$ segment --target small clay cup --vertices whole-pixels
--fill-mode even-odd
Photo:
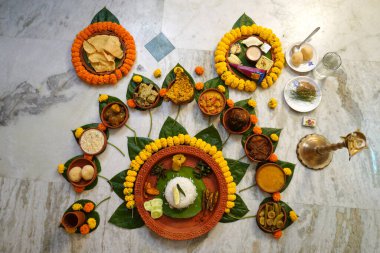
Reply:
[[[129,117],[129,111],[127,107],[124,103],[116,102],[112,102],[108,104],[102,109],[101,116],[101,120],[104,125],[108,128],[115,129],[120,128],[128,121]],[[124,120],[118,125],[116,126],[112,126],[114,125],[109,124],[105,118],[105,111],[113,105],[115,104],[117,104],[121,107],[125,109],[125,113],[126,113]]]
[[[209,89],[204,90],[200,95],[198,99],[198,105],[202,113],[209,116],[214,116],[220,114],[222,112],[226,105],[226,98],[224,94],[217,89],[213,88],[209,88]],[[215,113],[211,113],[205,112],[201,106],[200,106],[199,102],[202,96],[208,93],[209,92],[216,92],[222,96],[223,100],[223,106],[219,112]]]
[[[84,153],[91,156],[95,156],[101,154],[106,149],[107,143],[107,138],[106,134],[102,131],[96,128],[89,128],[85,130],[80,137],[78,141],[78,143],[80,147],[83,152]],[[94,129],[99,131],[103,134],[104,138],[104,144],[102,148],[102,149],[97,152],[93,154],[90,154],[86,152],[82,149],[81,145],[80,145],[82,137],[85,132],[91,130],[89,129]]]
[[[72,185],[75,191],[79,193],[83,191],[87,186],[94,182],[94,181],[97,177],[97,168],[95,164],[91,161],[87,159],[83,158],[77,158],[70,163],[66,173],[67,178]],[[69,178],[69,173],[72,168],[77,167],[83,168],[86,165],[91,165],[94,169],[94,174],[92,179],[87,181],[82,179],[78,182],[72,182]]]
[[[244,150],[247,156],[251,161],[256,162],[260,162],[268,160],[270,155],[273,153],[273,145],[269,137],[266,136],[261,134],[255,134],[251,135],[247,138],[244,146]],[[255,136],[259,136],[267,141],[267,142],[270,146],[270,150],[271,150],[265,160],[259,160],[251,156],[248,149],[248,145],[249,141]]]
[[[262,192],[268,192],[266,193],[272,194],[276,192],[279,192],[285,187],[286,183],[286,176],[282,168],[282,167],[277,164],[273,163],[266,163],[257,168],[255,176],[256,183],[260,190],[264,191]],[[259,174],[260,170],[264,170],[266,166],[273,166],[278,168],[282,173],[284,178],[284,182],[285,182],[281,189],[280,189],[276,191],[270,192],[266,191],[262,188],[261,187],[258,179],[257,176]]]
[[[195,89],[193,85],[192,84],[193,90],[193,96],[188,100],[190,101],[175,103],[174,101],[170,100],[171,102],[177,105],[180,105],[187,104],[193,101],[195,94]],[[170,89],[174,83],[176,81],[174,80],[169,84],[168,89],[169,91]]]
[[[137,96],[135,95],[138,91],[139,87],[141,84],[142,83],[138,84],[134,90],[133,98],[135,102],[136,106],[137,107],[145,110],[153,108],[158,104],[161,98],[159,94],[157,96],[155,101],[149,106],[144,107],[137,104],[136,99]],[[158,91],[157,88],[153,85],[155,90],[156,90],[157,93],[159,93],[159,89]]]
[[[79,227],[84,224],[86,218],[84,213],[80,211],[71,211],[73,212],[68,212],[64,214],[62,218],[61,223],[67,232],[72,233],[74,233],[78,227]]]
[[[251,126],[251,122],[249,119],[249,122],[244,128],[239,131],[233,131],[233,130],[229,128],[227,123],[229,119],[229,115],[232,111],[237,110],[243,110],[247,115],[248,113],[248,119],[250,116],[249,112],[245,109],[241,107],[233,107],[228,109],[224,112],[222,119],[222,123],[224,127],[227,131],[228,132],[232,134],[242,134],[247,131],[250,127]]]
[[[274,202],[267,202],[263,204],[259,206],[259,208],[256,215],[256,221],[258,226],[263,232],[268,233],[273,233],[281,230],[284,228],[278,228],[274,230],[273,231],[268,228],[266,228],[260,224],[260,217],[259,215],[261,211],[265,208],[265,204],[276,203]],[[284,226],[285,226],[287,219],[287,214],[285,209],[282,205],[281,207],[281,211],[284,215],[283,219],[282,219],[284,222]]]

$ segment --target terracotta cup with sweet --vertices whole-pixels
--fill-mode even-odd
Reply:
[[[113,102],[108,104],[102,109],[101,116],[101,120],[104,125],[109,128],[114,129],[120,128],[128,121],[129,117],[129,111],[126,105],[122,103],[118,102]],[[125,116],[124,118],[119,124],[115,125],[110,123],[106,118],[107,118],[106,115],[107,111],[110,110],[113,105],[114,105],[116,104],[121,108],[123,108],[125,112]]]
[[[87,159],[83,158],[77,158],[70,163],[68,168],[66,172],[66,176],[69,181],[72,185],[75,191],[79,193],[84,191],[85,187],[86,187],[93,183],[94,181],[97,177],[97,169],[95,163]],[[69,179],[69,174],[72,168],[77,167],[83,168],[86,165],[91,165],[94,169],[94,174],[91,180],[84,180],[83,178],[78,182],[74,182]]]

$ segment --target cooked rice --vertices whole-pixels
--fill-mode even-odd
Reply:
[[[192,204],[193,204],[197,196],[196,186],[194,184],[190,179],[183,177],[176,177],[174,178],[168,182],[165,190],[164,195],[171,208],[175,208],[179,209],[186,208]],[[175,205],[174,201],[173,192],[173,187],[177,187],[177,183],[185,193],[185,197],[180,191],[180,200],[178,205]]]

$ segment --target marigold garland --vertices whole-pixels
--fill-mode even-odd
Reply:
[[[120,25],[112,22],[98,22],[88,26],[80,32],[77,35],[72,45],[71,52],[72,59],[72,63],[77,74],[82,80],[91,85],[116,84],[122,77],[127,75],[132,67],[134,63],[136,56],[136,48],[134,39],[130,33],[124,28]],[[111,74],[106,74],[104,75],[91,73],[84,67],[80,58],[80,51],[83,45],[83,42],[96,33],[104,32],[106,31],[110,31],[116,34],[124,43],[126,47],[125,52],[125,58],[123,64]]]
[[[131,160],[130,166],[126,173],[123,192],[125,196],[126,207],[130,209],[134,208],[135,204],[133,189],[139,170],[146,160],[150,158],[153,154],[161,149],[168,147],[180,145],[189,145],[200,149],[211,156],[219,166],[226,180],[228,191],[228,199],[225,212],[229,213],[231,208],[235,207],[236,191],[236,184],[232,175],[231,174],[227,161],[224,159],[222,151],[218,151],[216,146],[214,146],[202,140],[192,136],[180,134],[176,136],[165,138],[157,139],[145,146],[143,150],[142,149],[132,162]]]
[[[231,44],[238,40],[245,38],[245,37],[254,35],[259,37],[271,45],[271,49],[274,63],[271,69],[267,73],[264,79],[261,83],[261,87],[265,89],[273,85],[277,79],[281,72],[285,62],[285,59],[279,38],[270,29],[254,24],[250,26],[244,25],[238,28],[233,29],[226,33],[223,38],[219,42],[215,51],[215,59],[214,57],[216,71],[223,81],[232,88],[249,92],[255,91],[257,86],[256,82],[238,76],[228,70],[226,56],[228,55]]]

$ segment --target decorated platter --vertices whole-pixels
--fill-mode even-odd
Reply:
[[[197,148],[189,146],[174,146],[162,150],[153,155],[145,162],[140,171],[136,180],[135,189],[135,197],[137,209],[145,223],[151,230],[163,237],[174,240],[186,240],[198,237],[210,231],[219,221],[222,217],[227,203],[227,184],[218,164],[208,154]],[[197,195],[195,201],[187,207],[170,207],[171,198],[170,189],[165,189],[171,185],[170,181],[177,179],[187,178],[195,184]],[[157,188],[160,192],[157,196],[163,200],[163,215],[157,219],[153,219],[150,212],[144,208],[144,203],[155,198],[144,193],[144,188],[147,183]],[[213,208],[207,209],[203,202],[204,192],[206,189],[210,192],[214,193],[215,200]],[[187,159],[182,165],[178,172],[171,169],[173,166],[173,156],[183,154]],[[197,176],[199,163],[207,166],[212,170],[209,175],[199,178]],[[152,172],[158,165],[166,171],[166,178],[161,178]],[[183,184],[184,191],[189,194],[189,190]]]
[[[322,94],[321,89],[318,83],[313,79],[309,77],[304,76],[300,76],[290,80],[286,85],[284,89],[284,95],[286,103],[294,110],[300,112],[308,112],[313,110],[318,107],[320,103],[322,98]]]
[[[308,47],[309,51],[311,48],[311,54],[312,55],[306,56],[310,58],[305,58],[308,60],[304,60],[298,65],[294,65],[292,62],[292,55],[291,51],[292,47],[296,45],[301,43],[302,42],[298,42],[291,44],[287,50],[285,55],[286,61],[290,68],[297,72],[304,73],[308,72],[314,69],[316,66],[318,62],[318,55],[316,49],[310,44],[306,43],[302,46],[301,51],[302,49],[303,48]]]

